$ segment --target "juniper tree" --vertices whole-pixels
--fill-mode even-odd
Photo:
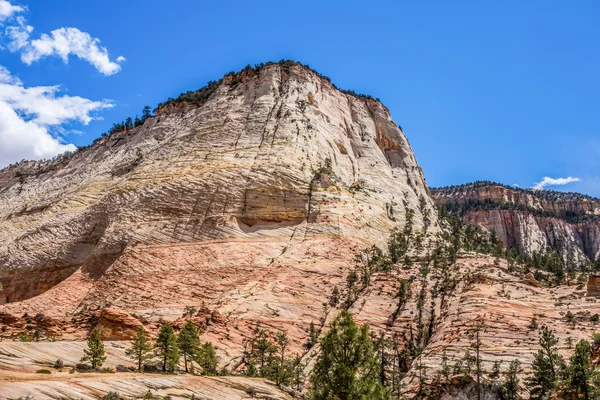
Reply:
[[[152,349],[152,345],[146,337],[145,331],[143,327],[140,327],[137,332],[136,336],[130,348],[126,349],[125,354],[135,360],[138,364],[138,371],[143,372],[143,365],[144,361],[153,358]]]

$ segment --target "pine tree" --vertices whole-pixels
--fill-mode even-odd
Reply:
[[[142,119],[141,117],[142,122],[146,120],[151,117],[152,117],[151,107],[147,105],[143,108],[142,115]]]
[[[379,366],[378,360],[374,353],[368,325],[366,324],[359,328],[354,321],[352,315],[346,311],[342,311],[331,324],[330,329],[320,341],[320,353],[310,379],[312,386],[311,392],[313,400],[324,400],[337,399],[341,400],[368,399],[390,399],[389,394],[379,381]]]
[[[218,359],[215,350],[213,346],[210,342],[206,342],[201,346],[199,351],[196,355],[194,359],[202,369],[202,374],[212,376],[217,375]]]
[[[94,328],[87,342],[87,347],[84,351],[84,355],[81,359],[81,362],[90,362],[92,369],[96,369],[100,368],[106,359],[106,357],[103,343],[100,336],[100,332],[98,328]]]
[[[511,361],[508,369],[505,373],[505,380],[502,386],[502,392],[505,400],[515,400],[519,398],[519,375],[522,371],[520,367],[520,360],[516,359]]]
[[[140,327],[137,332],[136,336],[130,348],[126,349],[125,354],[135,360],[138,364],[138,371],[143,372],[143,365],[144,361],[153,358],[152,349],[152,345],[146,337],[145,331],[143,327]]]
[[[289,339],[286,332],[281,331],[275,334],[275,344],[277,355],[276,359],[274,361],[274,373],[275,383],[279,386],[287,386],[290,382],[292,378],[292,372],[288,364],[288,360],[286,358],[286,353],[289,343]]]
[[[292,377],[292,382],[291,382],[297,391],[301,391],[302,385],[305,379],[304,372],[305,365],[300,357],[297,353],[291,361],[291,368],[293,376]]]
[[[268,374],[268,370],[270,366],[270,358],[273,352],[274,352],[274,348],[270,340],[268,332],[262,329],[258,329],[255,333],[255,337],[253,339],[253,347],[254,351],[252,356],[257,362],[259,376],[264,378]]]
[[[379,361],[379,380],[382,386],[386,387],[387,383],[387,379],[386,368],[390,363],[388,359],[387,349],[390,344],[388,339],[385,336],[383,332],[381,332],[379,337],[374,343],[374,351]]]
[[[539,343],[541,347],[536,354],[532,363],[532,376],[528,377],[526,381],[526,385],[529,389],[530,393],[532,399],[543,399],[553,391],[564,369],[564,360],[557,350],[558,339],[555,335],[554,332],[544,325],[539,332]]]
[[[257,325],[254,329],[253,336],[246,340],[245,360],[246,364],[246,374],[249,376],[272,377],[273,362],[275,349],[275,347],[272,342],[270,333]]]
[[[573,392],[578,398],[582,396],[584,400],[589,400],[589,391],[590,393],[588,382],[593,372],[593,368],[591,366],[591,347],[588,341],[582,338],[576,345],[575,350],[570,359],[570,362],[567,371],[567,383],[569,390]]]
[[[531,394],[533,399],[539,398],[543,398],[548,394],[552,392],[559,378],[559,372],[562,368],[564,361],[558,353],[556,346],[558,341],[553,331],[544,326],[540,330],[539,344],[541,348],[534,357],[532,365],[533,375],[527,379],[527,385],[530,389]]]
[[[318,341],[319,331],[317,330],[313,321],[311,321],[309,329],[309,338],[308,347],[309,349],[313,347]]]
[[[163,324],[161,328],[155,344],[155,353],[157,357],[161,358],[162,362],[162,371],[166,372],[168,366],[173,371],[180,358],[178,346],[177,345],[177,338],[173,330],[172,326],[168,324]]]
[[[198,331],[192,322],[188,321],[184,326],[180,332],[177,338],[177,344],[181,354],[183,354],[184,360],[184,364],[185,372],[188,373],[188,360],[193,360],[197,355],[200,350],[201,345],[199,337]]]
[[[484,322],[483,318],[478,318],[475,324],[474,331],[474,337],[475,341],[473,345],[476,353],[475,358],[475,371],[476,379],[477,395],[477,399],[480,400],[481,398],[481,378],[483,371],[481,364],[480,351],[482,343],[481,344],[480,333],[484,326]]]

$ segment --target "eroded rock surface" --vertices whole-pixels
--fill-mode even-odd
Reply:
[[[79,152],[66,164],[48,166],[41,162],[26,162],[0,171],[0,276],[3,302],[12,303],[37,296],[76,277],[87,281],[82,286],[108,275],[122,274],[144,258],[143,264],[157,275],[170,269],[165,263],[185,273],[210,256],[203,249],[215,242],[240,244],[237,254],[244,258],[246,248],[260,247],[271,241],[300,241],[328,246],[327,241],[341,236],[354,243],[381,243],[393,227],[403,222],[406,207],[416,212],[415,224],[422,227],[426,211],[429,226],[436,227],[435,215],[422,174],[407,140],[382,103],[341,93],[326,80],[298,65],[285,67],[275,64],[254,73],[243,74],[234,84],[222,83],[202,107],[164,110],[141,126],[103,138],[89,149]],[[38,311],[65,313],[65,302],[73,309],[86,297],[87,289],[77,292],[59,289]],[[164,252],[172,246],[178,254],[175,258],[151,258],[150,254]],[[237,263],[226,261],[232,268]]]

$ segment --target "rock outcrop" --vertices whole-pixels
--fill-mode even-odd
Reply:
[[[600,200],[576,193],[566,193],[544,190],[532,190],[513,188],[490,182],[477,182],[472,184],[443,188],[432,189],[432,195],[437,205],[442,205],[451,213],[457,214],[464,222],[478,226],[495,233],[507,247],[517,249],[526,255],[556,251],[561,254],[570,266],[578,266],[584,263],[589,263],[600,259]]]
[[[63,163],[25,162],[0,171],[0,280],[3,284],[2,299],[7,304],[38,296],[73,278],[94,280],[134,268],[141,251],[146,256],[176,246],[180,251],[177,260],[153,259],[144,259],[144,267],[158,274],[171,267],[184,272],[211,257],[202,249],[219,241],[244,248],[270,246],[264,241],[311,241],[326,246],[330,238],[342,237],[351,244],[381,243],[392,228],[403,222],[406,208],[414,210],[416,227],[426,224],[435,229],[435,214],[422,173],[403,133],[392,120],[388,110],[377,101],[340,92],[329,81],[297,63],[274,64],[225,77],[202,105],[164,106],[141,126],[107,136]],[[64,313],[63,298],[74,308],[86,297],[87,289],[76,292],[61,289],[52,294],[53,302]],[[194,260],[191,267],[184,259]]]
[[[97,325],[96,326],[100,331],[102,339],[115,340],[130,340],[134,338],[139,328],[143,326],[141,322],[128,313],[121,310],[110,308],[105,308],[100,311]]]
[[[593,275],[588,276],[587,284],[586,286],[587,296],[596,297],[600,297],[600,275],[596,274],[591,274]]]

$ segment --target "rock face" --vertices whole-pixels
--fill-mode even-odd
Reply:
[[[576,193],[565,193],[543,190],[530,190],[518,189],[488,182],[477,182],[473,184],[445,188],[433,189],[431,194],[437,205],[443,205],[451,212],[455,212],[467,223],[479,226],[489,231],[493,231],[506,246],[517,249],[528,255],[538,252],[558,251],[570,265],[579,265],[583,263],[597,261],[600,257],[600,200]]]
[[[61,328],[53,337],[65,345],[81,342],[96,325],[108,339],[129,339],[135,332],[139,316],[152,336],[164,320],[181,327],[188,306],[200,311],[192,319],[219,351],[222,365],[234,370],[245,340],[255,323],[288,331],[292,350],[302,352],[311,322],[324,325],[336,312],[323,313],[322,303],[327,301],[335,285],[342,287],[358,251],[373,244],[384,245],[392,229],[404,226],[407,214],[412,215],[413,229],[431,234],[440,230],[435,207],[415,157],[401,129],[393,122],[387,109],[376,100],[339,91],[329,80],[296,63],[274,64],[228,76],[210,88],[202,102],[169,102],[140,126],[105,136],[69,159],[58,162],[23,162],[0,171],[0,280],[2,284],[0,313],[15,322],[0,336],[13,338],[39,327],[25,316],[37,315],[57,321]]]
[[[353,243],[381,243],[394,226],[403,223],[406,207],[416,212],[415,225],[436,227],[435,215],[424,179],[406,138],[381,103],[339,92],[330,82],[298,64],[275,64],[224,78],[206,102],[198,107],[183,104],[166,106],[141,126],[105,137],[64,163],[25,162],[0,171],[0,279],[3,285],[2,301],[12,303],[40,295],[70,279],[95,280],[108,275],[129,273],[143,253],[143,267],[158,274],[173,267],[184,274],[211,257],[204,249],[218,242],[239,245],[234,254],[244,254],[241,248],[261,248],[266,240],[286,242],[299,239],[326,247],[337,236]],[[53,303],[67,302],[74,307],[85,298],[85,290],[74,292],[62,290],[53,293]],[[151,258],[177,245],[177,259],[163,255]],[[227,267],[240,266],[237,261]]]
[[[138,329],[143,326],[141,322],[124,311],[110,308],[105,308],[100,311],[97,326],[100,331],[102,339],[115,340],[130,340],[135,337]]]

